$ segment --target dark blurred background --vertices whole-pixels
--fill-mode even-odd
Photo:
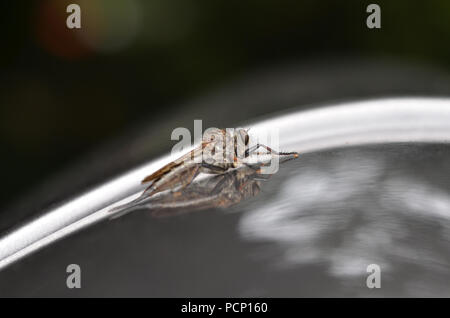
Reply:
[[[275,66],[312,61],[326,74],[330,61],[367,59],[401,61],[415,66],[435,69],[444,74],[450,71],[450,1],[376,1],[381,7],[382,29],[370,31],[366,26],[366,7],[371,1],[240,1],[104,0],[4,1],[0,3],[2,39],[0,55],[0,141],[2,172],[1,205],[7,204],[38,185],[45,179],[134,128],[158,123],[182,110],[185,101],[198,97],[253,72]],[[76,3],[82,7],[81,30],[66,28],[66,5]],[[156,137],[169,142],[170,130]]]

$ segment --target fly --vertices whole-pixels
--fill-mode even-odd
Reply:
[[[116,207],[112,211],[122,210],[139,205],[142,201],[152,197],[156,194],[165,191],[170,190],[174,197],[181,196],[183,190],[190,185],[195,178],[201,173],[210,174],[223,175],[236,168],[245,168],[246,174],[252,175],[259,174],[259,168],[265,165],[273,156],[277,156],[281,158],[291,159],[299,157],[297,152],[278,152],[263,144],[259,144],[249,147],[250,138],[247,130],[242,128],[238,128],[231,131],[223,129],[210,129],[205,133],[200,145],[188,153],[173,161],[167,164],[142,180],[142,184],[148,184],[148,186],[138,198],[122,206]],[[266,149],[267,153],[263,154],[256,151],[260,148]],[[241,179],[244,179],[240,173]]]

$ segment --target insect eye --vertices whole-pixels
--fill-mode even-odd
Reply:
[[[247,146],[249,142],[249,137],[248,133],[245,137],[245,145]]]

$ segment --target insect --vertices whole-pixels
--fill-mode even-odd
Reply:
[[[235,169],[230,169],[224,173],[203,179],[190,185],[184,189],[182,195],[177,195],[177,192],[167,191],[160,194],[144,198],[139,201],[134,200],[120,207],[120,211],[111,218],[116,218],[123,215],[138,209],[147,209],[152,217],[166,217],[194,211],[198,211],[213,208],[227,208],[251,197],[258,195],[261,190],[261,182],[266,180],[272,176],[268,174],[260,175],[259,170],[260,164],[248,164]],[[296,158],[295,155],[283,155],[280,163]]]
[[[262,154],[256,151],[260,148],[266,149],[268,156],[274,155],[282,157],[287,156],[295,158],[298,156],[298,152],[278,152],[265,145],[259,143],[249,148],[250,138],[248,130],[241,128],[237,128],[233,130],[213,128],[207,130],[204,135],[201,144],[190,152],[167,164],[142,180],[142,184],[148,184],[142,195],[130,203],[134,205],[158,193],[169,190],[176,195],[181,195],[181,191],[191,184],[194,179],[201,173],[222,175],[231,169],[245,167],[257,167],[266,165],[265,160],[250,163],[253,158]],[[112,210],[113,212],[122,207],[117,207]]]
[[[221,174],[232,168],[236,168],[245,164],[243,159],[247,158],[256,151],[260,147],[265,148],[269,153],[273,153],[277,155],[299,155],[295,152],[276,152],[269,147],[262,144],[257,144],[251,148],[248,148],[250,138],[247,130],[242,128],[238,128],[232,131],[221,129],[214,129],[205,134],[200,146],[181,157],[164,166],[152,174],[146,177],[142,181],[143,184],[149,183],[148,188],[144,191],[143,195],[151,196],[159,192],[170,189],[178,191],[190,184],[199,173],[216,174]]]

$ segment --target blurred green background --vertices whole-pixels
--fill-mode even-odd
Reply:
[[[345,57],[393,58],[419,65],[429,65],[448,73],[450,69],[450,1],[375,1],[381,6],[382,27],[379,31],[366,28],[366,7],[371,1],[258,1],[122,0],[42,0],[38,1],[3,1],[0,5],[1,14],[2,46],[0,54],[0,137],[2,172],[1,202],[4,203],[39,184],[41,180],[55,173],[107,141],[116,138],[148,117],[163,121],[167,114],[174,113],[182,102],[206,93],[253,70],[286,62]],[[66,27],[66,7],[70,2],[81,5],[82,30],[71,30]]]

